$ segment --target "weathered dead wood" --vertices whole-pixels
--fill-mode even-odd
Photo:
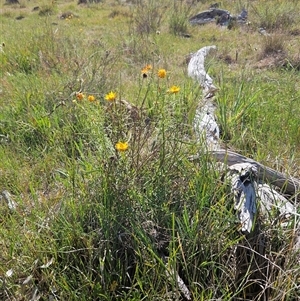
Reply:
[[[0,202],[1,204],[1,200],[4,199],[4,200],[7,204],[8,208],[12,211],[15,211],[17,207],[17,203],[13,200],[12,196],[7,190],[3,190],[0,194]]]
[[[228,150],[220,149],[220,143],[219,130],[217,122],[215,118],[215,109],[216,109],[213,98],[216,88],[213,84],[213,80],[207,73],[204,65],[206,56],[212,51],[216,49],[216,46],[207,46],[202,48],[193,54],[188,65],[188,75],[199,83],[203,88],[204,95],[196,110],[194,121],[194,129],[196,134],[196,138],[199,142],[203,137],[206,142],[208,151],[216,161],[224,163],[229,166],[240,163],[247,163],[253,165],[257,170],[257,179],[264,182],[265,181],[280,188],[282,192],[291,195],[295,195],[299,193],[300,187],[300,180],[294,178],[274,170],[252,159],[243,156],[237,153]]]
[[[266,182],[272,185],[276,186],[280,188],[282,193],[297,197],[300,193],[300,180],[288,175],[286,175],[273,169],[258,162],[252,159],[239,154],[232,151],[221,149],[216,150],[210,150],[209,152],[216,162],[220,162],[230,166],[237,164],[248,163],[256,167],[257,171],[257,179],[262,182]],[[199,160],[199,155],[189,157],[190,161],[195,161]]]
[[[219,128],[215,116],[215,112],[216,106],[211,102],[203,104],[199,104],[196,110],[195,115],[193,127],[194,127],[195,135],[197,140],[200,141],[204,140],[206,143],[207,149],[212,150],[216,150],[220,149]]]
[[[216,88],[213,84],[213,80],[207,73],[204,65],[206,57],[211,50],[217,48],[214,46],[207,46],[202,48],[193,54],[189,62],[188,69],[188,75],[197,81],[203,89],[203,97],[199,102],[198,106],[195,113],[194,124],[195,137],[205,149],[205,155],[209,154],[214,161],[224,164],[227,173],[224,178],[230,187],[233,198],[235,202],[234,206],[241,224],[242,232],[249,235],[255,227],[255,219],[257,203],[261,204],[260,211],[266,220],[270,219],[268,214],[274,208],[283,216],[288,217],[292,216],[297,217],[296,223],[297,227],[295,243],[293,248],[295,252],[299,251],[299,224],[299,215],[297,212],[297,201],[294,205],[286,197],[288,194],[295,202],[299,198],[300,192],[300,180],[288,175],[283,174],[254,160],[231,151],[222,149],[219,133],[219,129],[215,114],[216,107],[214,101],[214,96]],[[189,158],[191,160],[197,160],[201,154]],[[280,192],[274,188],[274,186],[280,187]]]
[[[300,217],[300,214],[297,213],[297,209],[288,199],[266,184],[258,184],[256,188],[257,196],[260,201],[261,199],[261,205],[262,205],[260,209],[263,215],[267,216],[269,212],[272,212],[272,209],[276,209],[279,214],[279,218],[285,217],[283,218],[288,218],[294,215]]]
[[[234,207],[238,214],[238,217],[241,223],[242,231],[246,233],[250,233],[253,227],[253,223],[255,215],[257,210],[256,205],[256,197],[255,186],[252,180],[256,178],[257,172],[256,168],[250,164],[245,163],[243,164],[236,164],[229,167],[229,170],[226,175],[227,180],[229,180],[231,184],[231,191],[234,197],[235,202]]]
[[[266,241],[267,235],[261,226],[266,222],[273,223],[272,213],[279,213],[274,222],[279,221],[279,227],[285,227],[286,223],[281,222],[281,217],[287,218],[294,224],[293,251],[299,262],[300,254],[300,222],[297,210],[297,200],[300,194],[300,180],[277,171],[256,161],[229,150],[221,149],[222,144],[220,140],[218,124],[215,115],[216,107],[214,101],[215,88],[212,79],[206,72],[204,66],[205,57],[214,46],[207,46],[194,53],[189,63],[188,74],[198,82],[203,89],[203,97],[199,102],[195,115],[194,122],[195,137],[203,149],[195,156],[190,157],[191,161],[199,160],[201,156],[210,157],[217,165],[222,167],[224,182],[228,184],[234,203],[234,208],[240,221],[241,229],[245,236],[244,242],[249,244],[247,254],[238,246],[236,254],[237,266],[236,272],[237,282],[242,281],[247,277],[247,284],[243,293],[255,300],[268,299],[268,292],[269,266],[275,264],[264,260],[266,251]],[[259,208],[259,215],[262,219],[254,219]],[[277,186],[280,190],[273,188]],[[295,204],[290,201],[294,200]]]
[[[234,152],[227,150],[221,149],[219,150],[214,150],[210,152],[214,159],[218,162],[226,163],[229,166],[239,163],[248,163],[256,167],[257,171],[257,176],[258,180],[274,185],[280,188],[282,192],[291,195],[296,195],[300,193],[300,180],[297,179],[291,176],[286,175],[273,169],[262,164],[252,159],[246,157]]]
[[[205,92],[209,92],[210,90],[214,90],[217,88],[213,85],[213,81],[206,71],[204,65],[206,56],[213,50],[216,50],[216,46],[212,45],[214,46],[207,46],[202,48],[193,54],[192,55],[188,65],[188,76],[196,80],[203,88]]]

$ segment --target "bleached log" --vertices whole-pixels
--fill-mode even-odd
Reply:
[[[281,189],[282,193],[297,197],[300,193],[300,180],[288,175],[286,175],[262,164],[252,159],[231,151],[222,149],[215,150],[211,150],[210,153],[216,162],[220,162],[224,163],[229,166],[240,163],[247,163],[251,164],[256,167],[257,171],[257,179],[262,182],[266,182],[272,185],[276,186]],[[190,161],[196,161],[199,159],[199,155],[189,157]]]
[[[198,106],[195,113],[194,123],[193,125],[197,140],[199,141],[203,140],[207,142],[207,148],[210,150],[215,150],[220,148],[219,141],[219,127],[216,121],[215,115],[215,111],[216,107],[213,101],[212,97],[217,89],[213,84],[213,80],[212,79],[205,70],[205,58],[211,51],[216,49],[216,46],[207,46],[202,48],[192,55],[188,65],[188,75],[197,81],[203,89],[204,94],[203,100]]]
[[[215,115],[215,111],[216,107],[209,99],[204,105],[200,104],[196,110],[195,115],[194,122],[193,126],[197,141],[202,141],[202,140],[206,141],[207,149],[210,150],[217,150],[220,148],[219,137],[219,127],[216,121]]]
[[[213,101],[214,92],[218,89],[213,85],[213,80],[207,73],[204,65],[206,57],[210,51],[216,49],[216,46],[209,46],[199,49],[191,58],[188,67],[188,75],[194,79],[203,87],[204,97],[196,109],[194,121],[194,128],[197,141],[204,142],[207,150],[211,152],[220,150],[220,145],[219,128],[215,116],[215,111],[216,107]],[[235,205],[234,207],[237,211],[243,232],[250,233],[253,225],[254,217],[256,210],[256,205],[255,192],[252,178],[246,181],[246,176],[256,172],[255,168],[250,165],[244,166],[233,166],[227,176],[231,185],[231,191],[235,200]]]
[[[246,157],[234,152],[228,150],[221,149],[217,150],[214,150],[210,152],[212,156],[217,162],[221,162],[225,163],[229,166],[239,163],[248,163],[254,166],[257,170],[257,176],[258,180],[271,184],[280,188],[282,192],[291,195],[295,195],[300,193],[300,180],[290,176],[284,174],[262,164],[252,159]]]
[[[205,143],[205,148],[217,162],[221,162],[229,166],[229,172],[227,176],[231,184],[231,190],[235,200],[235,205],[242,227],[242,231],[250,233],[253,226],[254,216],[256,212],[256,203],[258,199],[267,211],[274,205],[280,212],[287,215],[296,214],[296,209],[294,205],[288,201],[285,197],[278,193],[267,184],[274,185],[280,188],[282,193],[285,193],[295,197],[300,193],[300,182],[299,180],[276,171],[254,160],[233,152],[227,150],[221,149],[220,145],[219,128],[215,116],[215,105],[213,101],[214,94],[217,89],[213,84],[213,79],[206,73],[204,64],[206,57],[211,50],[216,49],[215,45],[202,48],[192,55],[188,67],[188,75],[197,81],[203,88],[204,95],[196,110],[194,121],[194,128],[197,141]],[[190,158],[192,160],[197,160],[198,155]]]
[[[275,190],[270,188],[270,186],[265,184],[258,184],[257,189],[257,195],[262,204],[261,209],[262,213],[267,214],[267,213],[272,211],[274,208],[279,211],[280,215],[281,215],[287,218],[291,217],[293,215],[300,216],[300,214],[297,213],[296,208],[290,201]]]
[[[227,172],[223,178],[230,188],[232,197],[234,200],[234,207],[240,222],[241,230],[246,236],[247,245],[250,243],[251,256],[254,256],[254,265],[248,262],[247,254],[243,256],[237,254],[240,266],[244,266],[245,273],[240,271],[237,271],[237,276],[243,278],[248,277],[249,270],[258,271],[259,281],[267,283],[268,280],[266,270],[267,264],[261,261],[265,256],[266,247],[265,240],[266,235],[261,229],[259,219],[257,224],[255,218],[258,209],[264,218],[260,221],[266,220],[270,222],[279,221],[281,228],[290,223],[288,222],[281,223],[281,217],[290,218],[294,225],[294,236],[292,242],[293,246],[291,250],[300,264],[300,214],[297,213],[297,204],[293,204],[285,194],[290,195],[295,202],[300,195],[300,180],[284,174],[262,164],[254,160],[228,150],[222,149],[219,134],[219,129],[215,115],[216,109],[213,98],[215,90],[212,79],[206,72],[204,68],[204,60],[210,49],[215,49],[214,46],[207,46],[195,53],[191,59],[188,68],[189,76],[197,80],[203,88],[204,95],[199,104],[196,110],[194,121],[194,128],[197,141],[206,155],[210,155],[212,159],[214,167],[221,166],[222,170]],[[198,155],[190,157],[190,160],[198,160],[201,155],[201,151]],[[280,193],[273,187],[276,186],[280,188]],[[279,213],[275,220],[273,213]],[[267,294],[263,296],[267,298]]]
[[[188,76],[194,79],[204,88],[204,92],[208,92],[216,90],[216,88],[213,84],[213,81],[206,71],[204,65],[206,56],[213,50],[217,50],[215,45],[212,46],[207,46],[202,48],[192,55],[188,65]]]

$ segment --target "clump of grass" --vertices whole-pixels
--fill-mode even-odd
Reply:
[[[2,16],[6,18],[12,18],[14,16],[14,12],[10,10],[7,10],[3,12]]]
[[[286,63],[286,67],[289,69],[296,70],[294,71],[299,71],[300,69],[300,55],[296,55],[292,56],[288,58],[287,57]]]
[[[247,87],[246,83],[243,81],[240,83],[236,83],[236,87],[230,91],[225,87],[221,90],[217,100],[218,106],[218,121],[220,126],[222,139],[224,141],[235,144],[235,140],[239,141],[242,132],[247,131],[247,126],[249,123],[248,119],[251,114],[251,110],[255,107],[259,91],[257,91],[251,94],[251,87]],[[251,143],[244,141],[243,146],[247,146],[247,144],[249,148],[249,152],[253,152],[255,148],[255,142],[251,147]]]
[[[39,16],[49,16],[55,14],[55,12],[56,10],[54,5],[52,4],[48,4],[46,5],[42,5],[40,8],[39,12]]]
[[[266,57],[270,55],[278,54],[285,55],[286,52],[285,43],[284,39],[282,35],[268,35],[270,36],[265,36],[263,40],[262,47],[261,51],[260,58]]]
[[[287,3],[281,0],[278,0],[270,2],[268,0],[258,4],[253,4],[252,8],[255,14],[258,19],[258,26],[270,31],[281,30],[286,32],[290,28],[299,21],[297,11],[299,8],[299,3],[295,1],[290,1]]]
[[[178,2],[174,1],[172,7],[172,13],[170,14],[169,23],[169,29],[170,33],[174,35],[185,36],[188,34],[188,16],[193,5],[193,2],[188,4],[188,3],[184,1]]]
[[[160,4],[153,0],[148,0],[144,1],[138,0],[134,7],[133,19],[132,20],[135,32],[142,35],[145,34],[147,35],[151,33],[154,33],[161,28],[160,27],[164,14],[161,8]]]
[[[186,29],[188,28],[187,23],[186,16],[184,15],[178,15],[176,12],[175,14],[171,16],[169,23],[169,29],[171,34],[182,36],[186,35],[188,30]]]

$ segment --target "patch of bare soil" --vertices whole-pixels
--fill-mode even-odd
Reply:
[[[220,54],[218,57],[218,59],[224,62],[229,65],[230,64],[236,63],[236,58],[234,59],[228,54]]]

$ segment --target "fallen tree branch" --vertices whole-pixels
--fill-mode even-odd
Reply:
[[[219,127],[215,115],[216,106],[214,100],[216,88],[213,84],[213,80],[207,73],[205,69],[205,59],[211,50],[217,49],[215,46],[207,46],[202,48],[193,54],[189,62],[188,69],[188,75],[197,81],[203,89],[203,98],[200,100],[195,113],[194,122],[194,126],[195,136],[198,142],[205,145],[206,155],[209,154],[211,158],[217,162],[221,162],[229,167],[225,178],[231,187],[231,192],[235,202],[235,207],[242,227],[242,231],[249,234],[253,228],[257,204],[258,201],[267,209],[273,207],[280,208],[280,213],[288,215],[292,213],[296,214],[297,210],[296,206],[291,203],[286,199],[285,194],[292,196],[296,199],[300,193],[300,180],[284,174],[262,164],[254,160],[231,151],[222,149],[219,132]],[[199,155],[190,157],[191,161],[197,160]],[[279,194],[272,186],[276,186],[281,189]]]
[[[230,166],[239,163],[248,163],[256,167],[257,171],[257,179],[264,182],[267,182],[280,188],[282,192],[290,195],[294,195],[300,193],[300,180],[284,174],[262,164],[252,159],[246,157],[234,152],[222,149],[216,150],[210,152],[217,162],[221,162],[225,163]]]
[[[263,182],[267,182],[272,185],[276,186],[280,188],[282,192],[291,195],[295,195],[297,196],[300,192],[300,180],[290,176],[284,174],[264,165],[252,159],[231,151],[222,149],[217,150],[213,150],[209,151],[209,152],[216,162],[220,162],[230,166],[241,163],[248,163],[256,167],[257,171],[257,179]],[[190,161],[196,161],[199,159],[199,155],[189,157]]]
[[[230,188],[230,200],[233,200],[233,207],[239,220],[241,232],[246,236],[244,242],[249,243],[249,252],[242,252],[241,247],[237,246],[236,260],[237,264],[236,274],[237,280],[243,282],[248,276],[250,269],[253,273],[253,282],[261,282],[260,290],[251,281],[249,277],[249,286],[243,292],[243,297],[249,294],[254,301],[252,289],[255,290],[256,297],[263,296],[264,300],[268,300],[268,287],[269,263],[261,260],[265,258],[267,233],[264,229],[265,225],[271,224],[277,225],[283,230],[287,225],[293,232],[292,244],[294,253],[299,263],[300,257],[300,215],[297,211],[297,200],[300,194],[300,180],[277,171],[254,160],[229,150],[221,148],[222,144],[219,133],[219,127],[215,114],[216,106],[214,99],[216,88],[211,77],[206,72],[204,66],[205,57],[216,46],[206,46],[194,53],[189,62],[188,75],[197,81],[203,89],[203,97],[199,102],[195,114],[193,124],[196,140],[204,151],[194,156],[189,157],[190,161],[199,161],[203,155],[218,164],[212,164],[213,168],[222,165],[222,181]],[[280,191],[274,187],[279,187]],[[249,257],[254,260],[249,261]]]

